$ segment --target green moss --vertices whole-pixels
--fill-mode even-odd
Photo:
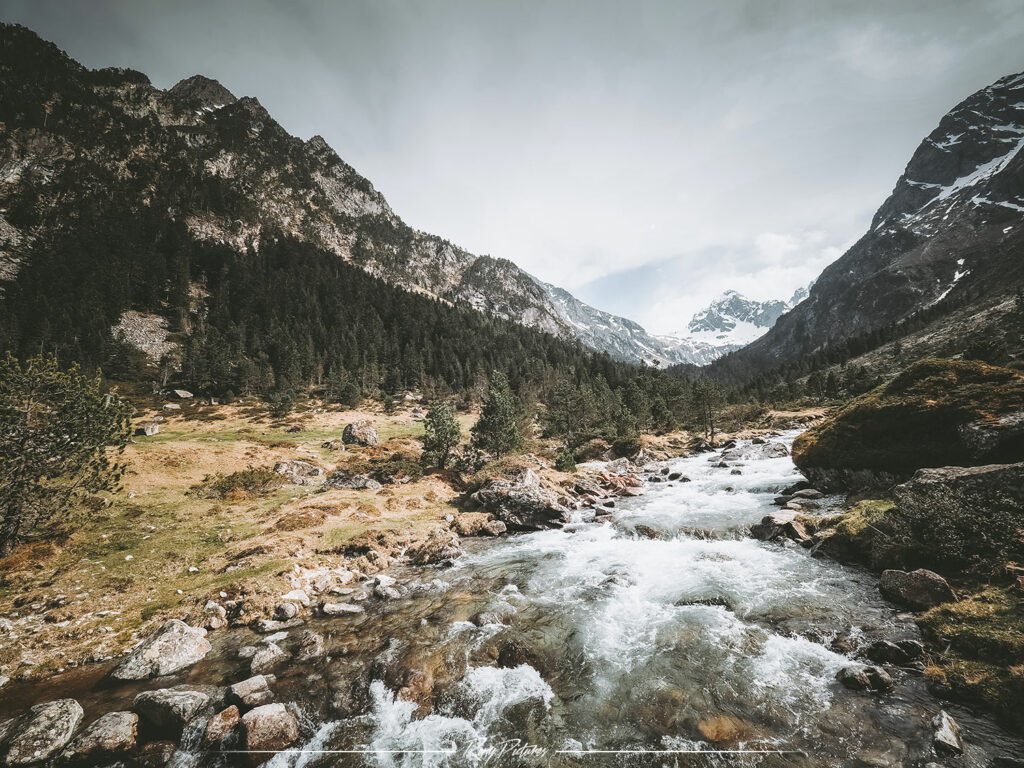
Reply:
[[[951,650],[963,658],[1007,665],[1024,664],[1024,594],[1014,587],[987,587],[955,603],[945,604],[932,609],[917,619],[922,632],[939,645],[948,645]]]
[[[868,469],[906,475],[921,467],[977,464],[957,434],[957,427],[968,422],[992,419],[1001,414],[1019,410],[1024,399],[1024,378],[1018,372],[973,361],[929,359],[917,362],[893,380],[855,399],[829,419],[798,437],[793,446],[793,459],[800,468]],[[1024,456],[1002,456],[991,460],[1006,461],[1021,460]]]

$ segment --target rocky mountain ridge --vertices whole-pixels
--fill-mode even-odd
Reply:
[[[912,314],[937,305],[1010,295],[1024,284],[1024,152],[1024,73],[1006,76],[971,95],[947,113],[916,150],[890,196],[879,208],[868,231],[840,258],[824,270],[804,301],[781,317],[769,332],[719,364],[719,369],[735,375],[787,363],[832,344],[885,327]]]
[[[392,284],[450,302],[464,302],[478,310],[584,344],[626,361],[708,362],[700,348],[662,342],[635,323],[588,306],[566,292],[540,282],[508,260],[474,255],[446,240],[408,227],[371,183],[341,159],[320,135],[304,141],[287,133],[254,97],[238,98],[217,81],[201,75],[190,76],[165,91],[153,86],[143,73],[121,69],[89,70],[24,27],[3,25],[0,52],[0,77],[5,95],[0,110],[7,136],[0,146],[0,286],[17,279],[19,264],[32,255],[32,246],[49,228],[65,226],[78,215],[75,201],[94,194],[124,210],[165,208],[167,216],[186,225],[191,237],[241,250],[256,249],[265,233],[280,232],[320,247]]]

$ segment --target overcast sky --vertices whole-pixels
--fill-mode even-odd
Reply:
[[[693,312],[728,287],[758,298],[790,297],[863,232],[917,145],[951,106],[1004,74],[1024,70],[1024,4],[1018,0],[842,2],[819,0],[723,0],[528,2],[522,0],[210,1],[197,2],[0,0],[0,18],[26,24],[90,67],[125,66],[144,71],[161,88],[198,72],[217,79],[237,95],[255,95],[289,131],[304,138],[319,133],[352,165],[371,180],[410,225],[448,238],[472,251],[509,258],[540,278],[564,286],[596,306],[632,317],[658,333],[682,329]]]

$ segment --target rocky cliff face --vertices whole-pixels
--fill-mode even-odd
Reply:
[[[918,147],[888,199],[879,208],[867,233],[822,273],[805,300],[780,318],[771,331],[734,356],[730,363],[759,369],[786,362],[840,340],[879,328],[933,305],[1009,293],[1024,283],[1024,111],[1024,73],[1005,77],[969,97],[944,116],[935,130]]]
[[[154,87],[143,74],[128,70],[90,71],[22,26],[0,26],[0,117],[5,129],[0,146],[0,289],[18,276],[18,269],[47,230],[74,221],[88,198],[118,207],[118,213],[160,210],[186,225],[192,237],[242,250],[256,248],[263,233],[281,232],[316,245],[390,283],[452,302],[465,302],[479,310],[585,344],[627,361],[707,362],[690,355],[687,346],[667,346],[634,323],[596,310],[565,292],[539,282],[507,260],[474,255],[441,238],[408,227],[371,183],[342,160],[320,135],[304,141],[288,134],[253,97],[238,98],[215,80],[197,74],[164,91]]]

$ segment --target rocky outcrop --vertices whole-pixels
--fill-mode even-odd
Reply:
[[[930,570],[920,569],[910,572],[889,569],[882,572],[879,583],[879,589],[884,597],[902,606],[916,610],[926,610],[946,602],[956,601],[956,596],[946,580],[938,574]]]
[[[453,529],[461,536],[496,536],[506,532],[507,526],[501,520],[492,520],[488,513],[465,512],[458,515],[453,522]]]
[[[12,725],[4,759],[4,766],[24,766],[42,763],[65,748],[83,718],[84,712],[78,702],[73,699],[61,699],[35,705],[19,720]]]
[[[429,532],[426,537],[412,545],[406,552],[406,556],[409,562],[414,565],[421,565],[434,564],[454,560],[464,553],[458,536],[454,531],[436,528]]]
[[[525,469],[510,477],[492,479],[472,495],[473,499],[512,530],[538,530],[560,526],[570,520],[570,510],[561,504],[556,490],[543,484],[539,476],[532,469]]]
[[[192,665],[204,657],[212,648],[205,636],[207,630],[200,628],[194,628],[177,619],[172,619],[166,623],[151,637],[133,652],[110,673],[112,678],[123,681],[143,679],[168,675]]]
[[[324,483],[321,490],[343,489],[354,490],[364,490],[377,491],[381,490],[383,486],[376,480],[367,476],[349,471],[350,470],[339,469],[332,473]]]
[[[134,748],[136,744],[139,717],[135,712],[121,711],[106,713],[93,722],[75,737],[61,754],[60,761],[64,763],[94,765],[100,764]]]
[[[963,744],[960,727],[943,709],[932,719],[933,735],[933,745],[937,754],[948,756],[959,755],[963,753]]]
[[[309,462],[298,460],[278,461],[273,468],[274,472],[285,476],[287,482],[300,485],[311,485],[317,483],[324,473],[321,468]]]
[[[342,440],[344,444],[355,444],[365,446],[372,446],[378,444],[378,437],[376,429],[372,422],[368,420],[361,420],[348,424],[343,431]]]
[[[925,360],[918,362],[891,381],[858,398],[831,417],[800,435],[793,443],[793,461],[818,488],[843,490],[870,487],[888,487],[924,467],[971,466],[995,462],[1015,462],[1024,460],[1024,442],[1019,436],[1020,403],[1024,402],[1024,378],[1018,372],[973,361]]]
[[[248,759],[251,765],[259,765],[271,758],[274,753],[287,748],[298,740],[299,736],[298,722],[283,704],[275,703],[258,707],[245,714],[241,719],[242,739],[243,748],[248,751]]]

